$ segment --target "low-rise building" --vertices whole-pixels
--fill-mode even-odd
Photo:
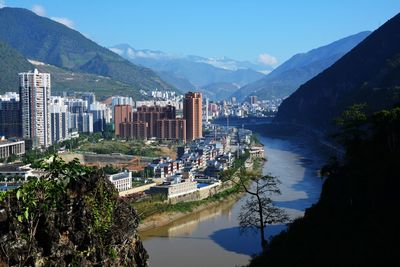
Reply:
[[[109,179],[114,185],[119,192],[131,189],[132,187],[132,173],[127,171],[123,171],[125,172],[116,173],[118,174],[109,175]]]
[[[8,179],[12,179],[16,177],[22,177],[25,181],[29,176],[34,176],[38,177],[38,175],[33,173],[33,169],[28,165],[12,164],[8,164],[0,166],[0,176],[2,176]]]
[[[264,158],[264,147],[262,146],[254,146],[249,150],[250,156],[252,159],[257,158]]]
[[[186,180],[184,181],[175,183],[167,182],[166,182],[161,185],[155,186],[150,188],[150,194],[160,194],[166,196],[168,199],[177,197],[192,193],[196,191],[197,189],[197,182]]]
[[[25,154],[25,141],[1,141],[0,139],[0,159],[4,159],[10,157],[8,156],[15,155],[20,156],[24,154]]]

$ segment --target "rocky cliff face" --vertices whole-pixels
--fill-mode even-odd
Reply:
[[[13,266],[147,266],[147,254],[138,235],[138,217],[134,209],[126,202],[118,198],[118,193],[101,171],[81,166],[78,161],[66,163],[56,159],[50,163],[43,166],[49,173],[46,177],[29,182],[19,189],[0,195],[0,206],[4,209],[0,218],[0,265]]]

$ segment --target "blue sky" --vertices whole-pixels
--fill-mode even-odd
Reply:
[[[119,0],[110,1],[96,0],[0,0],[0,5],[32,9],[45,16],[64,22],[104,46],[110,46],[121,43],[129,43],[133,48],[159,50],[176,54],[190,54],[211,57],[227,56],[235,59],[256,61],[260,57],[266,64],[281,63],[296,53],[303,52],[327,44],[340,38],[366,30],[374,30],[400,11],[400,0],[278,0],[274,1],[266,0]]]

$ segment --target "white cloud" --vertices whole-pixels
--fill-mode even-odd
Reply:
[[[6,5],[5,0],[0,0],[0,8],[2,8],[6,7]]]
[[[39,5],[33,5],[31,10],[35,13],[40,16],[45,16],[46,14],[46,12],[43,6]]]
[[[275,65],[279,62],[278,61],[275,57],[270,55],[266,53],[265,53],[258,55],[258,62],[265,65],[270,66]]]
[[[74,29],[74,22],[71,20],[67,18],[63,17],[51,17],[51,19],[62,24],[63,24],[68,27],[72,29]]]
[[[109,48],[110,50],[119,55],[122,55],[123,54],[123,50],[122,49],[114,48]]]
[[[63,17],[50,17],[50,19],[51,19],[62,24],[63,24],[68,27],[74,29],[74,22],[71,20],[67,18]],[[36,4],[32,6],[31,10],[35,13],[40,16],[46,16],[46,11],[44,7]],[[0,0],[1,1],[3,0]]]

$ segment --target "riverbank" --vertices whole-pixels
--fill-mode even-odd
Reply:
[[[151,215],[147,217],[140,223],[139,228],[139,232],[144,232],[156,228],[160,227],[165,226],[177,220],[185,217],[197,212],[210,208],[214,207],[226,202],[235,201],[239,200],[246,193],[241,190],[241,186],[231,182],[227,181],[223,183],[231,183],[226,189],[211,196],[206,199],[188,202],[181,202],[167,206],[165,211]],[[261,175],[263,166],[266,160],[255,160],[253,166],[252,172]]]
[[[258,233],[250,231],[245,234],[241,232],[238,219],[242,206],[250,196],[244,194],[239,200],[223,201],[214,206],[195,213],[191,213],[165,226],[146,231],[140,234],[144,245],[150,256],[149,265],[153,267],[174,266],[190,266],[194,267],[213,266],[227,267],[236,266],[244,266],[248,264],[251,256],[261,251]],[[307,140],[300,140],[289,138],[271,138],[263,132],[259,133],[254,131],[258,136],[260,141],[264,146],[268,161],[263,167],[263,174],[269,174],[279,178],[282,195],[278,196],[276,200],[280,207],[298,211],[303,211],[311,206],[318,200],[322,183],[317,171],[326,161],[326,154],[320,154],[320,150],[314,150],[315,146]],[[269,226],[266,232],[268,238],[279,233],[285,226]]]
[[[229,195],[223,199],[211,201],[207,201],[188,211],[184,211],[166,212],[156,214],[151,216],[140,222],[138,230],[140,234],[141,233],[160,227],[168,225],[178,220],[188,216],[194,213],[203,211],[204,210],[215,207],[224,203],[231,202],[231,201],[235,202],[241,198],[245,194],[243,191],[239,191],[234,194]]]

